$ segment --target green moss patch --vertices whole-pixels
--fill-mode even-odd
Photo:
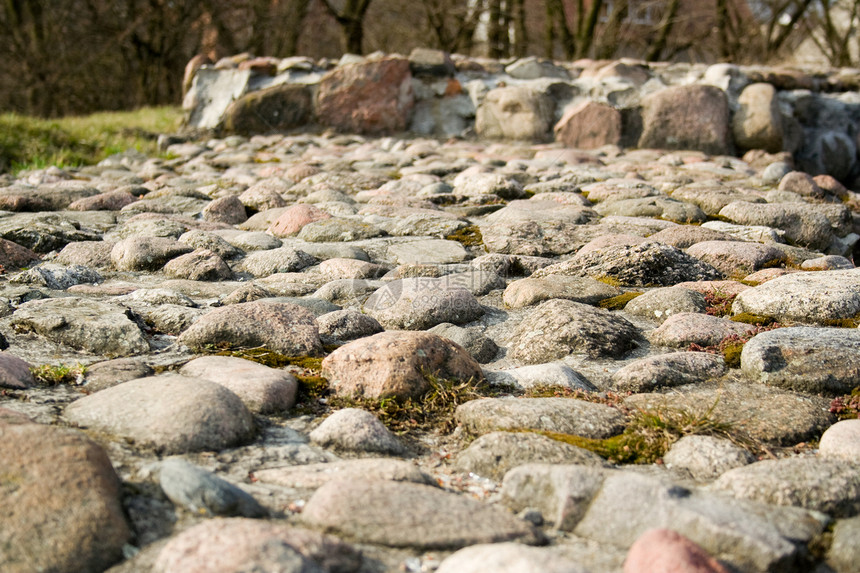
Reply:
[[[624,286],[622,282],[618,279],[614,277],[603,275],[605,276],[593,277],[596,280],[608,285],[618,288],[619,287]]]
[[[753,313],[741,313],[731,317],[730,319],[735,322],[743,323],[753,325],[769,326],[776,322],[773,318],[765,316],[752,314]]]
[[[217,356],[228,356],[241,358],[255,362],[274,368],[283,368],[289,366],[293,366],[317,372],[321,371],[321,365],[323,358],[318,357],[302,356],[294,357],[281,354],[273,350],[263,347],[253,347],[255,348],[222,350],[214,354]]]
[[[482,235],[478,226],[476,225],[469,225],[458,230],[444,237],[448,240],[456,241],[467,247],[478,247],[483,246],[483,242]]]
[[[636,291],[630,291],[632,292],[627,292],[620,295],[602,300],[597,303],[597,307],[609,310],[622,310],[627,304],[629,302],[644,293]]]
[[[537,432],[550,438],[583,448],[593,452],[616,464],[648,464],[658,462],[677,440],[686,435],[712,435],[727,438],[744,447],[756,449],[755,444],[752,440],[736,431],[732,424],[718,419],[714,415],[715,404],[702,413],[665,408],[658,408],[637,410],[632,413],[627,428],[619,435],[604,439],[592,439],[574,435],[550,432]]]

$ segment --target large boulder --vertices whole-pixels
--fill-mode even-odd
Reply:
[[[504,139],[528,141],[543,141],[548,138],[554,111],[554,103],[548,95],[526,86],[499,87],[490,91],[477,111],[475,128],[479,137],[493,139]]]
[[[285,84],[247,94],[233,102],[226,110],[223,117],[223,128],[228,131],[248,135],[289,130],[309,123],[312,115],[311,89],[303,85]]]
[[[782,150],[783,144],[783,131],[782,120],[775,88],[769,83],[756,83],[747,86],[741,93],[738,102],[738,108],[732,120],[732,129],[736,145],[742,150],[755,149],[761,149],[771,153],[776,153]]]
[[[409,60],[397,56],[373,61],[342,66],[326,75],[320,82],[317,97],[317,112],[321,124],[342,131],[371,134],[393,133],[405,130],[409,124],[414,101]]]
[[[638,143],[640,148],[683,149],[692,149],[711,154],[722,155],[729,154],[732,148],[729,127],[729,110],[727,96],[721,89],[712,86],[696,85],[669,87],[643,99],[643,131]]]
[[[606,104],[590,100],[586,100],[568,109],[554,127],[555,139],[561,142],[567,147],[583,149],[594,149],[611,144],[616,145],[620,143],[622,134],[622,125],[621,112]]]
[[[10,411],[0,412],[0,459],[4,460],[0,483],[0,548],[0,570],[12,572],[41,571],[77,571],[91,573],[103,571],[122,558],[122,547],[132,537],[121,504],[121,484],[105,451],[79,431],[31,423],[23,416],[3,416]]]

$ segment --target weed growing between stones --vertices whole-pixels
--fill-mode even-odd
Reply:
[[[629,409],[623,404],[623,400],[632,394],[632,392],[626,392],[618,393],[610,391],[604,392],[590,392],[585,390],[558,385],[544,384],[538,384],[528,388],[521,397],[530,398],[563,397],[581,400],[589,402],[598,403],[613,407],[620,410],[625,413],[629,413]]]
[[[837,416],[839,420],[854,419],[860,418],[860,385],[852,390],[851,394],[837,397],[831,401],[829,411]]]
[[[34,377],[37,383],[49,386],[55,386],[63,384],[74,384],[79,385],[83,383],[87,367],[78,363],[74,366],[45,364],[31,367],[30,370]]]
[[[706,306],[706,314],[713,316],[723,317],[728,315],[731,311],[733,301],[737,294],[729,294],[724,292],[719,289],[713,289],[704,294]]]
[[[694,343],[690,344],[687,351],[700,352],[705,352],[715,354],[722,354],[727,367],[735,369],[740,368],[741,362],[741,355],[744,344],[758,334],[782,327],[779,323],[773,322],[768,325],[757,325],[750,333],[742,335],[738,334],[732,334],[721,340],[718,345],[706,346],[704,347]]]
[[[274,368],[288,368],[298,381],[296,400],[292,413],[319,416],[341,408],[359,408],[372,412],[391,430],[400,434],[412,431],[429,431],[450,432],[455,428],[454,412],[460,404],[483,397],[498,395],[511,389],[505,387],[490,387],[487,383],[474,380],[452,380],[441,378],[431,373],[423,373],[430,389],[420,397],[407,399],[387,398],[380,399],[336,396],[331,390],[328,382],[321,374],[322,357],[289,357],[263,347],[220,351],[215,355],[240,357]]]
[[[491,395],[496,395],[497,391],[484,382],[479,382],[473,379],[463,380],[453,380],[441,378],[430,374],[424,374],[430,388],[419,398],[370,398],[337,396],[332,393],[325,379],[317,376],[307,376],[297,375],[299,382],[295,411],[308,414],[323,415],[331,411],[346,408],[358,408],[371,412],[394,433],[403,434],[419,431],[433,431],[446,434],[455,428],[454,414],[457,407],[466,402]]]
[[[599,301],[597,305],[600,308],[608,310],[622,310],[630,301],[644,293],[636,291],[630,291],[632,292],[627,292],[620,295]]]
[[[753,440],[735,431],[731,423],[720,420],[714,416],[715,403],[702,414],[686,410],[662,409],[634,410],[629,417],[629,423],[623,433],[606,439],[595,439],[560,433],[539,431],[537,432],[550,438],[589,450],[616,464],[648,464],[659,462],[671,446],[680,438],[687,435],[710,435],[728,439],[742,447],[755,450],[759,449]]]

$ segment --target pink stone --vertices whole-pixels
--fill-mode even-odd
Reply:
[[[623,573],[728,573],[727,569],[707,553],[698,545],[689,539],[674,531],[666,529],[652,529],[642,534],[631,547],[626,558],[623,569]]]
[[[312,205],[308,204],[298,204],[284,211],[268,228],[267,232],[277,237],[283,237],[295,235],[306,225],[313,222],[331,218],[331,215]]]

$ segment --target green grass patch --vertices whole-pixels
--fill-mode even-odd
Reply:
[[[465,380],[451,380],[438,377],[431,374],[424,374],[430,388],[417,398],[373,398],[338,396],[333,393],[324,378],[298,375],[299,387],[295,412],[320,416],[344,408],[360,408],[372,413],[393,432],[400,434],[406,434],[419,431],[451,432],[456,425],[454,418],[455,410],[460,404],[490,395],[497,395],[499,391],[482,382],[473,379]]]
[[[133,149],[149,155],[157,155],[157,136],[161,133],[176,131],[179,127],[182,119],[182,110],[175,107],[156,107],[124,112],[105,112],[84,116],[74,116],[53,120],[48,120],[8,113],[0,115],[0,171],[18,171],[55,165],[61,167],[74,167],[96,163],[113,154]]]
[[[717,345],[708,346],[704,347],[694,343],[688,347],[688,351],[703,352],[718,354],[722,354],[727,367],[734,369],[740,368],[741,364],[741,355],[744,344],[758,334],[778,328],[783,326],[776,322],[772,322],[766,325],[757,324],[749,333],[741,335],[736,333],[726,337]]]
[[[30,370],[37,383],[48,386],[55,386],[65,384],[81,384],[87,369],[84,365],[78,364],[71,366],[63,364],[57,365],[44,364],[42,365],[32,366]]]
[[[633,299],[643,294],[642,292],[630,291],[617,296],[602,300],[597,303],[597,307],[609,310],[621,310]]]

